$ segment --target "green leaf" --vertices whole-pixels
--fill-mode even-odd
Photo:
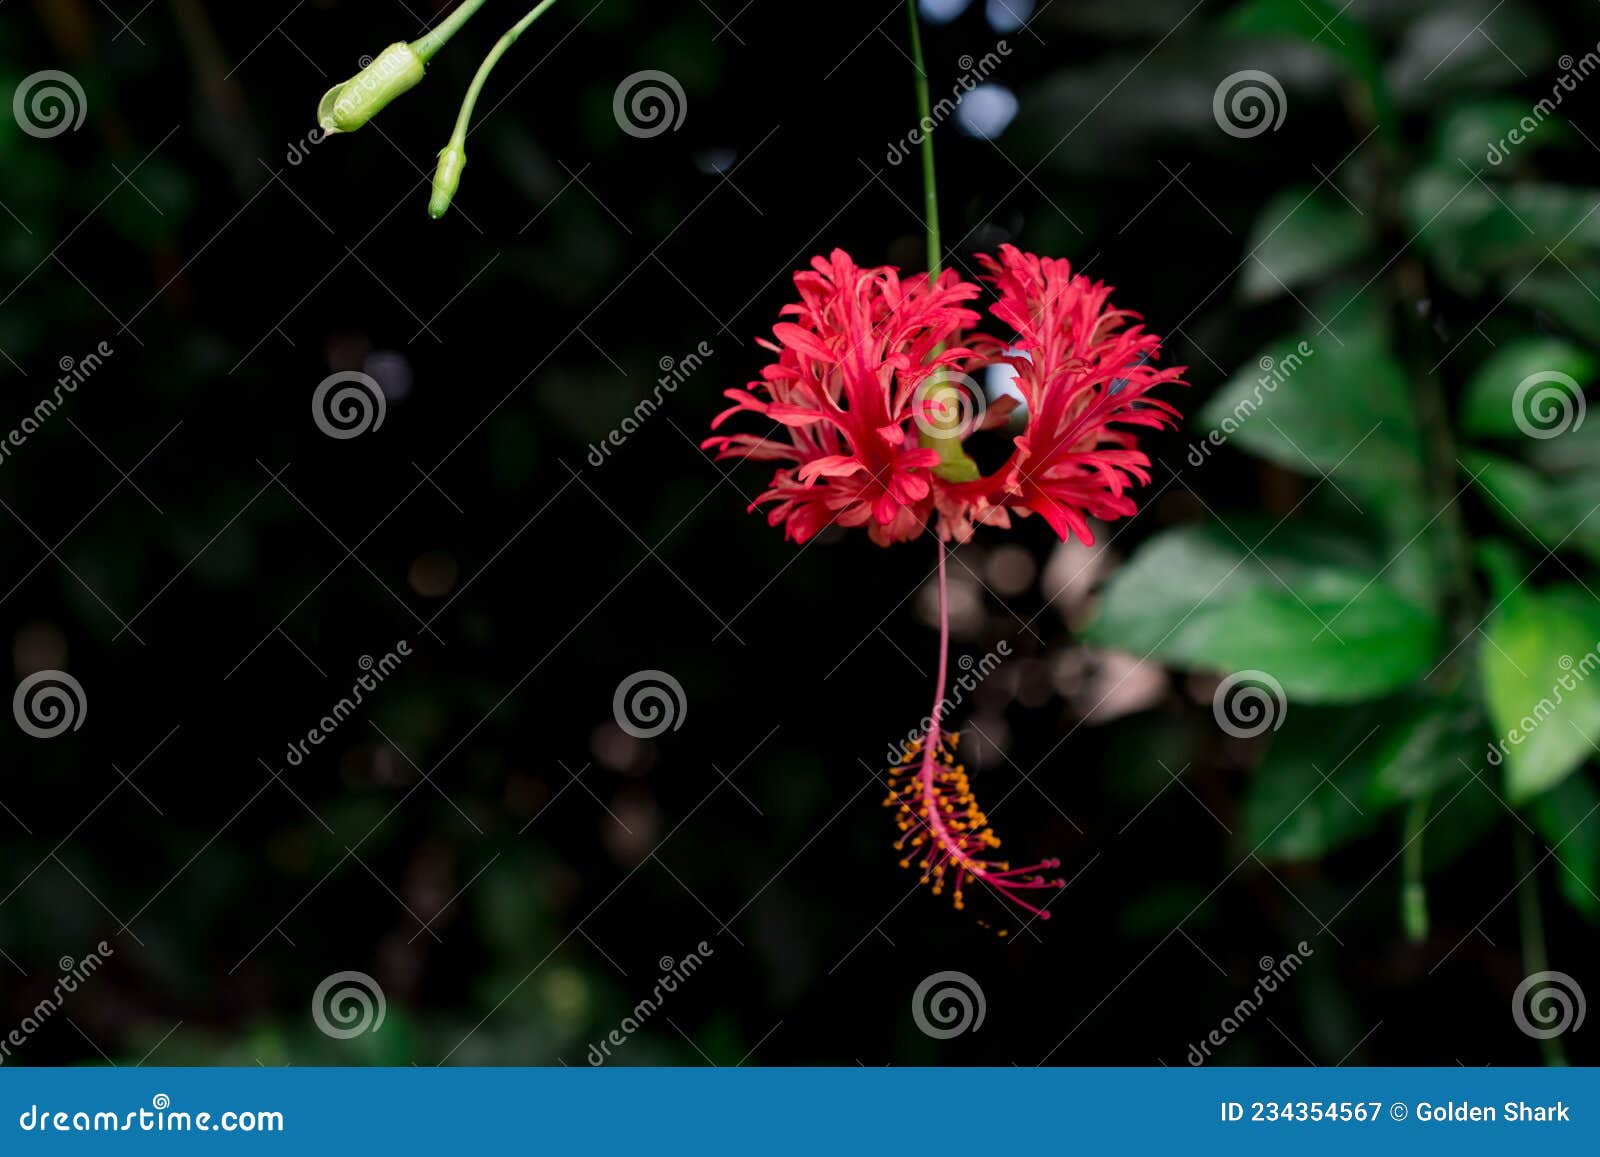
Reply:
[[[1561,263],[1583,262],[1600,250],[1600,191],[1547,184],[1513,184],[1494,189],[1460,166],[1434,166],[1415,173],[1403,191],[1403,205],[1416,241],[1449,286],[1469,295],[1483,292],[1495,275],[1506,274],[1519,281],[1545,262],[1552,251]]]
[[[1525,447],[1524,455],[1527,461],[1554,478],[1593,472],[1600,463],[1600,422],[1587,422],[1569,430],[1557,437],[1535,441]]]
[[[1535,593],[1523,585],[1506,596],[1484,626],[1479,658],[1485,700],[1496,736],[1496,750],[1505,768],[1506,797],[1518,805],[1559,784],[1596,750],[1594,742],[1600,735],[1600,679],[1592,677],[1600,662],[1595,650],[1600,621],[1584,591],[1568,587]]]
[[[1377,738],[1373,759],[1373,774],[1368,798],[1372,806],[1380,809],[1438,793],[1483,768],[1489,741],[1481,705],[1464,695],[1445,698],[1420,698],[1404,706],[1398,719]]]
[[[1543,113],[1521,98],[1493,98],[1471,102],[1446,111],[1433,134],[1430,151],[1433,160],[1457,168],[1464,162],[1477,172],[1486,164],[1498,166],[1510,158],[1524,162],[1543,149],[1570,146],[1580,140],[1565,121]],[[1519,143],[1510,139],[1513,131],[1523,138]]]
[[[1523,5],[1492,0],[1458,0],[1453,4],[1437,6],[1410,25],[1402,42],[1391,55],[1384,71],[1399,101],[1410,109],[1441,105],[1444,98],[1458,92],[1500,88],[1522,82],[1530,76],[1546,71],[1557,50],[1546,20]]]
[[[1486,454],[1472,453],[1465,456],[1462,463],[1475,478],[1475,485],[1489,497],[1486,504],[1508,527],[1547,550],[1568,549],[1580,551],[1600,563],[1600,472],[1590,472],[1552,479],[1527,466]]]
[[[1550,427],[1539,418],[1542,411],[1533,408],[1544,385],[1561,386],[1548,378],[1535,381],[1537,375],[1560,374],[1575,381],[1580,389],[1591,382],[1600,368],[1600,361],[1589,351],[1570,342],[1554,337],[1528,337],[1505,343],[1486,359],[1467,383],[1462,401],[1462,423],[1464,431],[1478,435],[1515,437],[1526,435],[1526,426],[1542,431]],[[1574,399],[1565,406],[1569,412],[1577,403]]]
[[[1249,302],[1266,301],[1307,282],[1337,271],[1365,252],[1373,238],[1367,220],[1339,194],[1311,186],[1295,186],[1272,198],[1258,216],[1246,246],[1253,259],[1244,268],[1240,283],[1240,295]]]
[[[1568,258],[1565,267],[1543,267],[1521,276],[1506,275],[1503,290],[1514,300],[1548,314],[1581,338],[1593,345],[1600,345],[1600,309],[1596,303],[1596,293],[1600,291],[1600,268],[1592,263],[1575,261]]]
[[[1231,671],[1261,670],[1279,682],[1289,697],[1300,702],[1348,702],[1371,698],[1410,684],[1434,663],[1439,624],[1429,610],[1393,589],[1363,552],[1346,541],[1303,527],[1283,527],[1265,536],[1259,527],[1238,526],[1240,537],[1221,524],[1179,527],[1156,536],[1110,580],[1086,635],[1090,640],[1183,665]]]
[[[1248,849],[1268,860],[1305,861],[1317,859],[1374,829],[1379,819],[1378,811],[1365,805],[1373,771],[1371,755],[1385,716],[1384,709],[1371,707],[1354,711],[1291,707],[1282,727],[1247,786],[1241,810],[1243,829],[1240,837]]]
[[[1341,333],[1347,344],[1341,345],[1331,336],[1296,343],[1287,341],[1269,346],[1262,356],[1225,384],[1197,419],[1242,446],[1290,470],[1317,477],[1329,471],[1338,483],[1356,488],[1366,495],[1393,500],[1396,490],[1419,496],[1423,487],[1423,442],[1401,367],[1382,348]]]
[[[1383,89],[1378,51],[1366,30],[1351,12],[1349,4],[1336,4],[1326,0],[1246,0],[1229,11],[1223,23],[1228,31],[1249,36],[1291,38],[1304,44],[1313,45],[1346,65],[1362,87],[1370,92]]]
[[[1529,810],[1534,826],[1554,850],[1554,855],[1562,869],[1557,875],[1557,883],[1563,895],[1574,908],[1591,920],[1600,915],[1600,828],[1600,795],[1588,777],[1574,774],[1535,799]]]

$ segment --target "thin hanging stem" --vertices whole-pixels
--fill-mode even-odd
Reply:
[[[533,22],[554,4],[557,0],[544,0],[520,19],[501,36],[482,61],[461,104],[452,138],[453,142],[464,142],[474,107],[488,76],[508,49]]]
[[[411,43],[411,48],[424,63],[433,57],[487,0],[465,0],[459,6],[431,30]]]
[[[554,4],[556,0],[542,0],[501,36],[482,61],[461,104],[451,138],[439,154],[429,206],[429,214],[437,220],[447,211],[458,186],[466,161],[465,142],[475,105],[490,74],[509,48],[532,23]]]
[[[1406,811],[1403,852],[1403,878],[1401,900],[1402,924],[1411,942],[1420,942],[1428,938],[1429,918],[1424,876],[1424,854],[1423,833],[1426,826],[1429,803],[1427,796],[1412,801]]]
[[[945,696],[948,668],[949,634],[949,621],[946,570],[946,551],[943,543],[937,543],[938,553],[938,601],[940,634],[937,679],[932,707],[929,714],[930,726],[928,735],[932,746],[937,746],[941,731],[941,714]],[[924,770],[932,761],[925,749]]]
[[[949,624],[946,570],[946,550],[942,542],[935,542],[939,557],[938,566],[939,652],[933,703],[928,716],[929,725],[923,741],[919,776],[927,823],[939,844],[947,849],[958,844],[953,834],[948,830],[938,796],[937,777],[939,770],[938,754],[943,736],[941,722],[948,674]]]
[[[929,283],[935,286],[942,270],[942,256],[929,87],[922,46],[916,0],[906,0],[912,55],[922,169],[926,255]],[[919,423],[918,440],[920,447],[936,449],[941,461],[932,469],[936,475],[950,482],[968,482],[977,479],[981,473],[976,463],[963,449],[959,428],[961,420],[959,406],[945,405],[940,414],[926,423]],[[945,393],[960,387],[948,386]]]
[[[1517,889],[1523,965],[1529,975],[1548,971],[1548,959],[1535,865],[1533,861],[1531,841],[1525,828],[1519,824],[1513,828],[1514,851],[1519,881]],[[1545,1066],[1565,1067],[1568,1063],[1562,1043],[1558,1037],[1553,1036],[1539,1039]]]
[[[928,80],[924,62],[916,0],[907,0],[912,56],[915,73],[914,80],[921,135],[921,150],[928,271],[930,281],[936,281],[942,268],[940,234],[934,155],[931,130],[931,108]]]

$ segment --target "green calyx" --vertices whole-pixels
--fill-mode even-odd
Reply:
[[[393,100],[413,87],[423,79],[425,68],[423,57],[410,44],[398,42],[388,46],[357,75],[327,90],[318,104],[318,119],[321,129],[328,134],[354,131],[366,123]]]
[[[958,483],[973,482],[983,476],[975,460],[964,452],[960,439],[952,437],[931,436],[922,431],[919,435],[919,442],[923,447],[936,449],[940,453],[941,462],[931,470],[935,476],[947,482]]]

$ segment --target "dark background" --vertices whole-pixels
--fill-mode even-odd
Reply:
[[[70,358],[108,342],[114,354],[0,470],[0,623],[15,675],[66,668],[86,689],[84,726],[51,741],[0,728],[0,1031],[28,1014],[70,958],[106,939],[116,954],[8,1063],[584,1063],[585,1052],[702,939],[715,955],[616,1055],[627,1064],[1178,1064],[1256,982],[1259,960],[1311,945],[1307,967],[1217,1053],[1221,1063],[1538,1063],[1506,1007],[1523,974],[1505,831],[1432,881],[1433,933],[1415,946],[1399,932],[1395,825],[1308,862],[1269,866],[1238,845],[1240,799],[1265,746],[1216,732],[1206,677],[1150,668],[1120,717],[1085,721],[1098,660],[1074,641],[1088,596],[1059,588],[1086,556],[1058,548],[1040,519],[982,535],[952,563],[959,656],[1008,642],[1015,655],[964,711],[993,739],[974,784],[1016,857],[1059,855],[1073,884],[1024,930],[978,898],[961,914],[898,870],[878,777],[884,748],[927,712],[936,641],[928,611],[931,540],[884,550],[837,531],[800,551],[744,509],[769,476],[762,464],[716,465],[697,448],[725,388],[753,378],[794,269],[838,245],[862,262],[921,268],[920,175],[884,157],[914,120],[903,4],[656,4],[563,0],[513,48],[484,93],[455,210],[430,222],[425,183],[476,61],[519,6],[496,0],[434,61],[426,81],[358,133],[307,145],[318,95],[387,43],[419,34],[432,3],[130,4],[53,0],[0,11],[4,90],[44,67],[71,72],[88,94],[82,128],[41,141],[0,120],[3,426],[19,423]],[[1072,259],[1147,317],[1193,385],[1178,401],[1188,413],[1300,312],[1295,300],[1243,301],[1237,271],[1263,204],[1337,166],[1364,135],[1315,46],[1231,36],[1222,1],[1044,2],[1023,29],[996,32],[981,0],[924,33],[935,100],[1002,36],[1012,51],[993,78],[1020,98],[1018,119],[992,142],[945,123],[937,134],[945,239],[957,264],[1005,240]],[[1537,100],[1566,52],[1586,53],[1600,36],[1593,4],[1506,4],[1511,37],[1474,37],[1401,114],[1417,149],[1448,102],[1487,92]],[[1192,470],[1188,430],[1144,439],[1152,457],[1184,473],[1128,522],[1101,562],[1212,506],[1283,514],[1306,483],[1230,449]],[[382,428],[343,442],[317,430],[308,400],[330,371],[366,368],[391,394]],[[1285,127],[1248,141],[1218,131],[1210,96],[1225,74],[1272,70],[1289,92]],[[346,1041],[318,1032],[309,1005],[319,980],[345,969],[371,973],[388,998],[383,1029]],[[922,978],[950,968],[973,976],[988,998],[982,1029],[945,1042],[917,1031],[909,1002]],[[644,668],[669,671],[686,693],[682,726],[654,741],[630,741],[611,722],[614,689]],[[684,124],[650,140],[623,134],[610,107],[618,82],[642,68],[671,72],[688,94]],[[1442,11],[1482,18],[1491,5],[1355,2],[1349,9],[1399,65]],[[285,749],[401,639],[414,653],[332,740],[292,767]],[[701,341],[714,354],[598,469],[585,453]],[[1554,968],[1593,960],[1595,928],[1550,895],[1544,908]],[[1590,184],[1597,155],[1580,144],[1563,175]],[[1495,301],[1448,319],[1447,347]]]

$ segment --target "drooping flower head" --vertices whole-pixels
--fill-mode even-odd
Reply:
[[[1181,382],[1182,367],[1157,368],[1161,340],[1143,329],[1136,314],[1111,307],[1109,287],[1072,272],[1067,260],[1036,257],[1005,244],[997,257],[978,258],[997,297],[989,312],[1014,332],[1006,341],[976,330],[981,315],[968,306],[984,292],[952,271],[902,280],[893,267],[860,268],[840,249],[794,276],[801,301],[787,306],[765,347],[777,355],[746,388],[724,391],[734,404],[715,418],[712,429],[747,410],[779,424],[770,434],[718,434],[703,444],[720,458],[753,458],[781,464],[751,509],[770,504],[768,521],[802,544],[830,525],[863,526],[880,546],[916,538],[932,523],[940,541],[966,542],[979,525],[1009,528],[1011,514],[1041,516],[1063,540],[1095,541],[1088,519],[1112,520],[1136,512],[1130,490],[1149,481],[1149,458],[1136,447],[1136,428],[1176,424],[1172,404],[1147,395],[1158,385]],[[941,647],[938,682],[928,728],[887,775],[907,860],[937,892],[952,883],[957,908],[964,905],[964,885],[974,881],[1039,919],[1050,914],[1020,894],[1064,885],[1039,873],[1060,863],[1052,859],[1017,870],[990,855],[999,844],[952,753],[955,736],[940,727],[949,649],[943,545],[939,565]],[[1027,420],[1003,466],[985,476],[961,447],[971,433],[1007,423],[1016,399],[1004,398],[990,406],[969,375],[994,363],[1012,366]]]
[[[1146,396],[1154,386],[1181,380],[1182,368],[1156,368],[1161,340],[1137,323],[1137,315],[1111,307],[1109,287],[1072,272],[1066,260],[1035,257],[1006,244],[998,257],[978,257],[999,297],[990,312],[1015,332],[1009,343],[976,331],[981,316],[967,305],[983,292],[948,269],[934,283],[922,275],[903,281],[892,267],[860,268],[840,249],[793,278],[802,300],[781,310],[795,319],[773,326],[775,341],[760,342],[779,356],[747,388],[724,391],[735,404],[712,421],[713,430],[742,410],[764,415],[784,427],[772,435],[716,435],[705,442],[720,458],[743,457],[785,462],[754,506],[773,504],[767,518],[800,543],[829,525],[864,526],[879,545],[916,538],[936,511],[941,538],[966,541],[977,523],[1009,527],[1009,513],[1041,515],[1061,537],[1094,542],[1087,518],[1112,519],[1133,514],[1132,485],[1149,483],[1148,461],[1129,427],[1170,425],[1177,412],[1168,402]],[[1013,366],[1028,421],[1004,467],[986,476],[963,479],[942,467],[931,417],[943,403],[924,387],[957,380],[996,362]],[[960,435],[1000,424],[1009,416],[1012,400],[1002,400]]]

